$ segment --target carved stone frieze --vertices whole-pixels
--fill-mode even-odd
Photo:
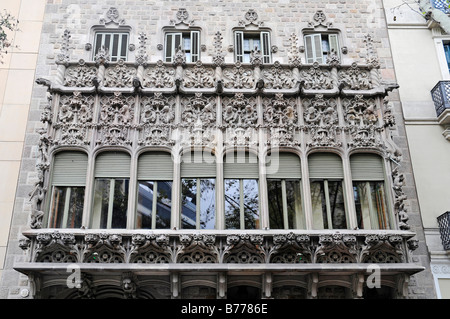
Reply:
[[[119,60],[116,65],[106,68],[105,72],[104,87],[113,87],[117,88],[132,87],[133,85],[133,79],[136,75],[136,67],[130,67],[125,65],[123,60]]]
[[[186,127],[193,126],[199,124],[202,126],[214,126],[216,122],[216,103],[215,97],[205,96],[201,93],[196,92],[194,96],[190,97],[186,96],[181,99],[182,111],[181,118],[182,126]]]
[[[339,70],[338,75],[340,85],[343,89],[356,90],[369,90],[373,88],[373,86],[369,71],[361,68],[356,64],[358,63],[353,63],[350,68],[348,68],[345,70]]]
[[[272,67],[262,70],[263,80],[264,78],[264,84],[265,88],[270,89],[290,89],[294,87],[295,83],[292,72],[290,69],[283,68],[277,60]]]
[[[84,60],[80,59],[78,64],[69,66],[66,70],[65,75],[64,82],[64,86],[71,87],[84,87],[95,86],[93,81],[97,74],[97,68],[93,66],[87,66]]]
[[[295,137],[298,120],[295,98],[285,98],[282,93],[277,93],[273,99],[263,99],[263,105],[264,109],[263,113],[264,123],[264,127],[269,128],[270,134],[267,145],[276,146],[294,146],[299,144]]]
[[[127,254],[128,256],[129,263],[147,263],[151,264],[162,263],[168,263],[172,261],[172,252],[169,246],[169,237],[165,235],[152,235],[134,234],[132,237],[130,252]]]
[[[177,249],[175,254],[177,263],[219,263],[219,252],[217,247],[215,244],[216,239],[214,235],[205,235],[180,235],[179,238],[180,244]]]
[[[165,96],[161,93],[155,93],[153,96],[143,97],[141,101],[141,109],[139,126],[140,136],[138,143],[140,145],[171,145],[173,142],[170,137],[171,133],[171,129],[173,125],[175,116],[175,98],[172,96]]]
[[[148,67],[145,71],[142,85],[146,88],[173,88],[175,85],[175,69],[172,67],[165,66],[162,60],[159,60],[155,66]]]
[[[346,129],[349,133],[352,139],[349,143],[349,146],[354,147],[383,147],[380,137],[380,133],[383,128],[378,125],[379,119],[379,112],[375,100],[371,98],[367,99],[362,95],[356,95],[352,98],[347,98],[343,99],[342,103],[344,110],[344,115],[346,123]]]
[[[322,94],[318,94],[313,98],[303,100],[304,111],[303,113],[305,124],[305,131],[309,132],[310,140],[307,145],[314,147],[324,146],[331,147],[340,146],[341,142],[337,139],[338,127],[338,120],[337,103],[334,98],[325,98]]]
[[[257,124],[258,117],[256,105],[256,97],[245,97],[243,93],[237,93],[231,98],[226,96],[223,100],[223,115],[222,113],[223,125],[226,127],[230,127],[235,128],[240,127],[244,128],[251,127],[255,127]]]
[[[100,113],[97,126],[98,130],[97,145],[129,145],[132,143],[129,137],[129,132],[132,126],[134,115],[134,108],[135,100],[134,96],[123,96],[120,92],[116,92],[111,96],[103,96],[100,100]]]
[[[255,263],[260,264],[265,262],[267,254],[264,250],[262,245],[264,239],[262,235],[254,235],[243,234],[239,235],[231,235],[227,236],[226,241],[226,245],[222,253],[222,263],[228,263],[251,264]]]
[[[201,61],[197,61],[194,67],[190,67],[185,69],[183,80],[183,86],[186,88],[214,88],[215,84],[214,75],[215,73],[213,68],[205,67]]]
[[[333,88],[333,83],[330,71],[326,69],[320,67],[319,63],[314,62],[312,66],[308,70],[304,70],[301,72],[302,80],[304,81],[303,88],[310,90],[310,89],[317,90],[327,90]]]
[[[333,235],[325,235],[319,236],[319,242],[313,256],[315,262],[320,263],[353,263],[357,262],[357,256],[358,252],[357,247],[357,241],[356,236],[350,235],[335,234]]]
[[[252,69],[244,66],[238,61],[233,68],[223,68],[223,75],[224,87],[228,89],[253,89],[255,86],[255,82],[254,73]]]

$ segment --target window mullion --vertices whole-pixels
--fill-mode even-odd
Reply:
[[[70,205],[71,189],[71,187],[67,187],[66,190],[66,195],[64,207],[62,224],[62,228],[67,228],[67,222]]]
[[[284,179],[281,180],[282,196],[282,201],[283,217],[284,229],[289,229],[288,216],[287,203],[286,184],[286,180]]]
[[[240,203],[240,227],[241,229],[245,229],[245,219],[244,198],[243,179],[239,179],[240,199],[239,197]]]
[[[151,229],[156,229],[156,222],[157,208],[157,204],[158,186],[158,182],[154,180],[153,184],[152,211]]]
[[[201,198],[200,189],[200,180],[198,177],[196,180],[196,229],[200,229],[200,202]]]
[[[328,225],[328,229],[332,229],[333,228],[331,212],[331,208],[329,194],[328,180],[324,180],[324,191],[326,204],[327,216]]]
[[[108,204],[107,226],[108,229],[110,229],[112,225],[112,221],[114,197],[115,181],[115,179],[110,179],[109,199]]]

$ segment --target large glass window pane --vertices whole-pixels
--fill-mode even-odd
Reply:
[[[215,229],[215,179],[200,179],[200,189],[201,193],[200,202],[200,229]]]
[[[129,179],[106,179],[100,178],[95,180],[94,195],[94,220],[94,228],[98,227],[103,229],[110,228],[126,228],[127,212],[128,199]]]
[[[332,181],[325,180],[321,181],[311,181],[311,193],[313,216],[313,224],[315,229],[343,229],[347,228],[345,208],[343,189],[341,181]]]
[[[55,228],[80,228],[82,225],[82,217],[84,202],[85,187],[64,187],[54,186],[53,191],[52,202],[50,216],[50,227]]]
[[[342,184],[340,181],[328,181],[328,185],[330,202],[330,211],[332,223],[332,229],[343,229],[347,228],[344,199]]]
[[[182,201],[181,224],[182,229],[195,229],[197,221],[196,222],[197,214],[197,179],[182,179]]]
[[[243,195],[244,199],[242,204],[244,207],[245,229],[260,229],[259,203],[258,188],[258,184],[257,180],[250,179],[248,180],[243,180]]]
[[[284,220],[283,207],[283,202],[282,185],[281,180],[276,180],[272,179],[267,181],[268,192],[269,216],[269,224],[271,229],[283,229],[284,227],[283,218]]]
[[[170,181],[139,181],[137,215],[136,228],[141,229],[170,229],[171,212],[172,200],[171,202],[172,182]],[[156,215],[152,214],[156,211]]]
[[[353,184],[355,203],[358,225],[359,229],[390,229],[388,213],[386,205],[384,183],[382,182],[354,182]]]
[[[299,218],[299,226],[303,226],[303,220],[301,199],[301,195],[300,180],[286,180],[286,192],[287,208],[287,212],[288,228],[292,229],[296,228],[295,217]]]
[[[228,229],[240,229],[240,179],[225,179],[225,227]]]

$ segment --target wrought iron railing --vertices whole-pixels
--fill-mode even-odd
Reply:
[[[450,2],[447,0],[431,0],[431,3],[434,8],[438,9],[447,14],[450,14]]]
[[[431,91],[432,98],[435,105],[436,113],[438,117],[447,109],[450,109],[450,81],[439,81]]]
[[[437,217],[437,219],[440,231],[440,234],[443,246],[445,250],[450,250],[450,211],[448,211],[443,214]]]

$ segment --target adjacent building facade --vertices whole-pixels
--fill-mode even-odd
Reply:
[[[438,298],[450,298],[450,292],[448,230],[449,232],[448,215],[449,200],[447,182],[450,172],[448,165],[448,159],[450,155],[448,129],[448,93],[449,67],[448,42],[450,38],[433,19],[424,20],[417,4],[408,7],[400,1],[384,1],[390,39],[397,80],[400,86],[399,93],[402,105],[411,159],[427,244],[431,259],[431,267]],[[449,13],[447,1],[431,1],[433,7],[447,14]]]
[[[436,298],[403,115],[404,107],[399,93],[386,14],[382,1],[258,1],[209,1],[123,1],[46,1],[35,77],[2,278],[2,298],[406,298]]]

